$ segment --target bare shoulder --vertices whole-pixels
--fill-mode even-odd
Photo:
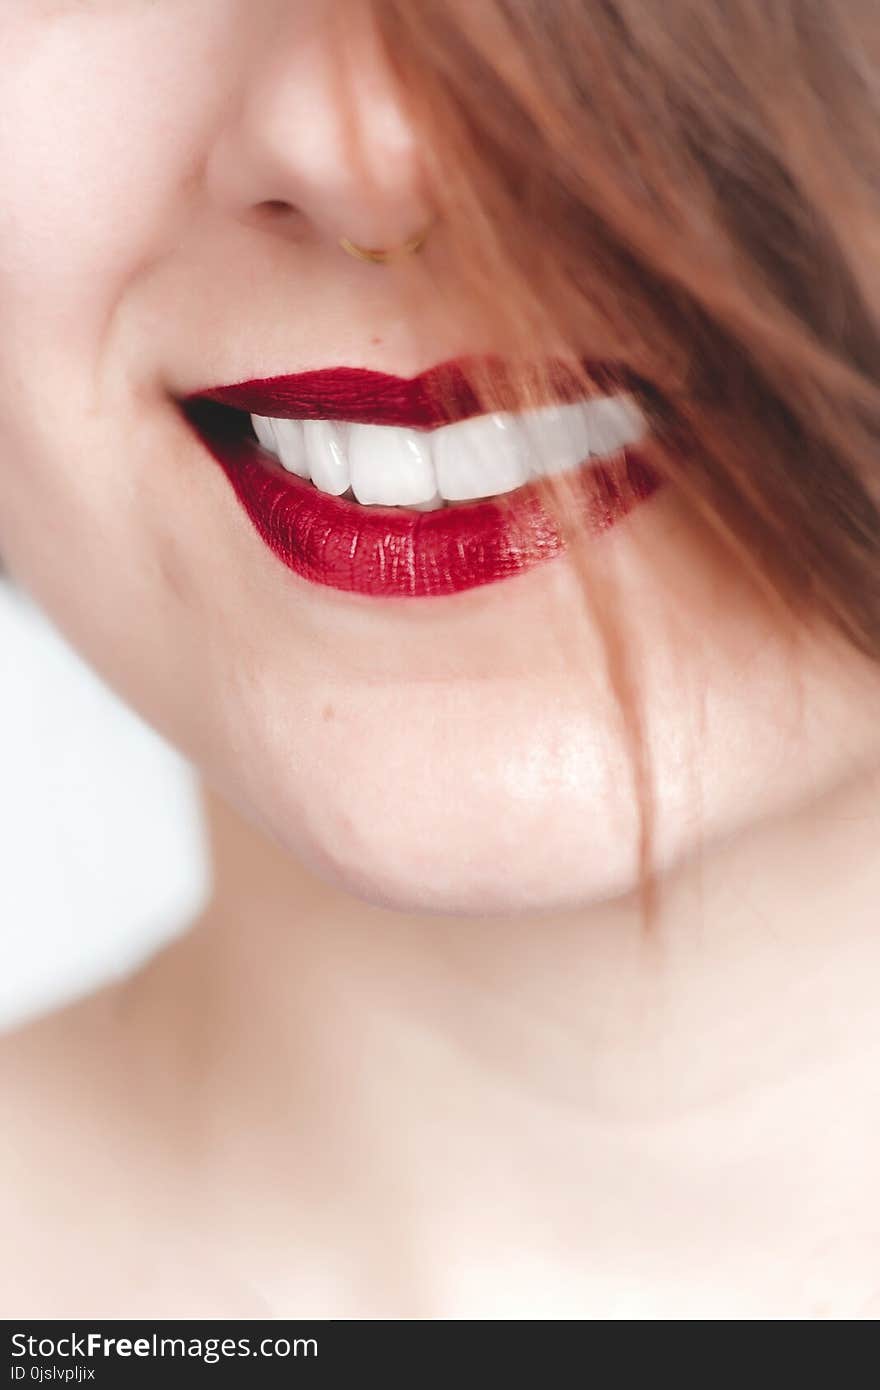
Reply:
[[[107,989],[0,1035],[0,1091],[7,1123],[1,1150],[5,1161],[23,1152],[31,1136],[46,1142],[56,1130],[70,1133],[72,1115],[83,1116],[103,1097],[114,1070],[111,1051],[115,991]]]
[[[80,1149],[97,1136],[107,1111],[112,1070],[108,1063],[109,1028],[107,995],[101,994],[43,1017],[0,1036],[0,1093],[3,1105],[4,1121],[0,1143],[0,1199],[7,1217],[11,1206],[22,1212],[31,1193],[45,1203],[77,1181]]]
[[[62,1139],[70,1161],[76,1161],[79,1144],[89,1145],[88,1161],[91,1168],[114,1153],[114,1136],[122,1137],[138,1109],[144,1109],[146,1076],[140,1039],[145,1011],[146,988],[162,961],[158,955],[136,972],[70,1004],[0,1036],[0,1087],[5,1113],[16,1121],[2,1150],[4,1165],[35,1150],[46,1154],[46,1173],[55,1168],[49,1145]]]
[[[266,1316],[265,1306],[242,1282],[234,1259],[220,1242],[220,1224],[202,1212],[205,1185],[202,1139],[191,1101],[194,1079],[169,1019],[146,1013],[141,976],[137,976],[0,1037],[0,1099],[4,1115],[0,1135],[0,1229],[7,1258],[0,1260],[0,1304],[6,1317],[54,1318]]]
[[[126,1101],[121,1050],[113,1046],[120,1036],[114,1025],[115,992],[108,990],[0,1036],[0,1095],[4,1112],[0,1141],[0,1222],[6,1251],[14,1251],[14,1258],[0,1262],[0,1304],[9,1316],[77,1316],[94,1310],[110,1267],[124,1264],[126,1240],[137,1240],[136,1172],[130,1139],[131,1113]]]

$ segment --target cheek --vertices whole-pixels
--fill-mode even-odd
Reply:
[[[132,407],[131,384],[144,378],[143,333],[134,322],[139,280],[164,252],[184,213],[188,174],[209,142],[223,88],[216,73],[233,73],[236,26],[247,22],[242,6],[222,0],[124,4],[100,0],[93,4],[15,4],[0,20],[0,167],[3,171],[0,237],[0,556],[85,651],[116,679],[115,664],[133,614],[143,615],[143,644],[150,645],[152,615],[166,600],[143,522],[155,459],[149,457],[152,422]],[[155,446],[166,456],[169,444],[160,427]]]
[[[49,20],[25,8],[19,18],[4,16],[0,84],[0,166],[3,170],[3,214],[0,220],[0,267],[4,317],[13,316],[15,334],[3,333],[3,345],[22,352],[17,360],[26,367],[28,346],[89,345],[92,350],[82,368],[93,368],[97,334],[105,330],[125,284],[160,247],[174,199],[212,119],[212,89],[204,65],[222,36],[205,6],[184,2],[183,6],[147,5],[74,9]],[[199,10],[205,20],[201,36],[195,20]]]
[[[75,542],[77,528],[99,512],[89,495],[125,485],[103,477],[92,441],[143,363],[130,361],[130,308],[141,278],[164,249],[185,210],[186,179],[216,120],[217,85],[211,73],[228,70],[234,33],[229,5],[183,0],[181,4],[16,5],[0,22],[0,168],[4,172],[0,217],[0,403],[0,543],[6,550],[26,545],[20,527],[31,525],[27,498],[32,495],[38,528],[34,546],[54,549],[44,530],[55,528]]]

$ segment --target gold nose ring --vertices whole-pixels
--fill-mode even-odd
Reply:
[[[384,265],[419,251],[425,242],[433,224],[429,223],[424,229],[397,247],[388,249],[365,248],[356,244],[346,237],[339,238],[339,244],[346,253],[361,261]]]

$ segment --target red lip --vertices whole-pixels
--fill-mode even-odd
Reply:
[[[358,367],[318,369],[287,376],[265,378],[203,390],[185,400],[209,400],[253,414],[277,418],[324,419],[429,429],[484,412],[473,389],[469,365],[478,359],[461,358],[444,362],[409,379]],[[605,363],[582,364],[598,391],[644,385],[637,377]],[[550,363],[554,401],[576,401],[584,396],[583,386],[562,363]],[[501,391],[510,384],[510,370],[503,358],[485,357],[478,360],[483,371]],[[541,385],[536,371],[535,383]]]
[[[448,362],[410,379],[354,367],[324,369],[206,389],[187,396],[182,403],[187,417],[220,465],[261,538],[289,568],[310,580],[345,591],[384,597],[447,595],[512,576],[561,554],[565,547],[556,524],[542,502],[537,484],[528,484],[498,499],[426,512],[364,505],[320,492],[312,483],[288,472],[256,442],[246,415],[254,414],[279,418],[326,419],[427,429],[482,413],[462,360]],[[584,528],[594,536],[608,529],[654,492],[661,479],[638,452],[629,449],[576,474]],[[554,400],[579,400],[584,392],[562,368],[554,383]],[[589,375],[599,388],[610,383],[619,390],[624,383],[623,375],[602,364],[590,364]],[[503,381],[506,369],[500,359],[487,359],[491,371]]]

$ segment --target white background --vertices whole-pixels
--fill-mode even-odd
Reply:
[[[191,921],[203,905],[208,889],[208,865],[193,773],[189,766],[102,685],[25,595],[0,578],[0,1009],[0,1029],[67,1000],[132,967]]]

